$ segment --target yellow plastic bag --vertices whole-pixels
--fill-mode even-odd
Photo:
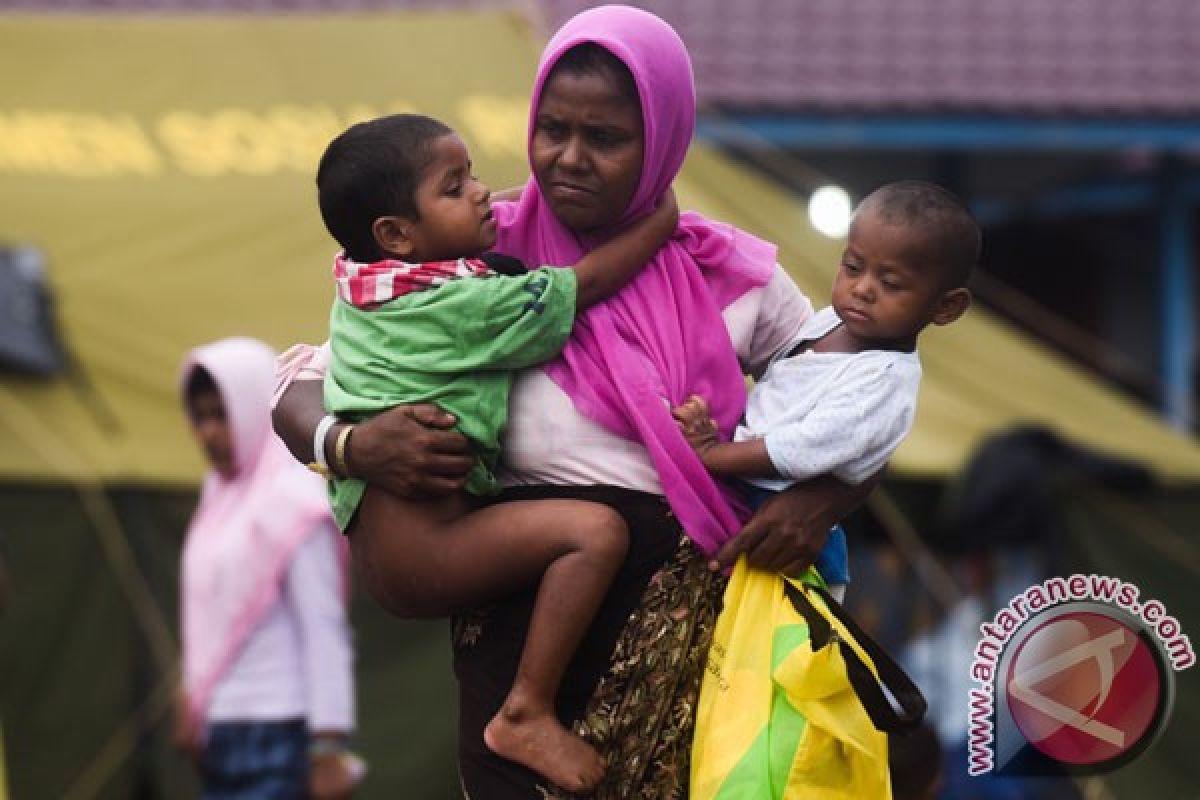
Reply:
[[[818,576],[800,583],[746,567],[744,557],[736,564],[725,594],[701,690],[692,753],[690,799],[695,800],[817,800],[891,798],[886,733],[914,728],[925,714],[925,700],[912,682],[882,649],[866,636],[819,584]],[[898,714],[880,689],[882,679],[901,707]]]

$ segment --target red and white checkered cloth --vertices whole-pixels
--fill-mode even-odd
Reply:
[[[355,262],[340,254],[335,260],[333,270],[338,296],[341,300],[361,309],[369,310],[403,295],[432,288],[459,278],[483,276],[497,274],[481,259],[461,259],[446,261],[411,263],[395,260],[386,260],[370,263]]]

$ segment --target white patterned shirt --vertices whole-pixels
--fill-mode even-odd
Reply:
[[[915,413],[921,370],[917,353],[877,350],[849,353],[803,351],[791,356],[785,355],[802,342],[819,339],[842,323],[831,307],[825,307],[808,319],[781,357],[776,358],[750,393],[743,422],[735,431],[735,442],[764,438],[769,458],[783,479],[747,479],[752,484],[771,490],[782,490],[793,483],[829,473],[848,483],[859,484],[882,468],[910,430]]]

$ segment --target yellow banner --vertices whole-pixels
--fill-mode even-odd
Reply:
[[[392,113],[416,112],[419,106],[410,100],[396,100],[379,105],[358,103],[338,108],[328,105],[275,105],[260,109],[231,106],[205,112],[171,108],[146,123],[128,114],[23,108],[0,110],[0,174],[101,179],[126,176],[157,177],[172,173],[204,178],[232,175],[267,175],[286,171],[309,175],[328,142],[352,123]],[[490,158],[523,159],[528,103],[527,97],[473,94],[456,101],[452,118],[472,146]]]

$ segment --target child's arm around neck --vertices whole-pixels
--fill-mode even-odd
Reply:
[[[669,189],[656,209],[648,216],[640,220],[583,256],[574,267],[577,278],[576,306],[580,311],[616,293],[637,274],[673,234],[677,226],[679,214],[673,190]]]

